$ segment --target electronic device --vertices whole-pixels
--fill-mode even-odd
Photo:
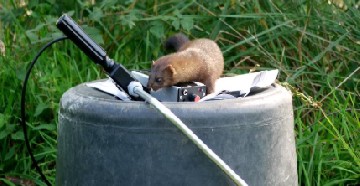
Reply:
[[[179,83],[173,86],[169,87],[164,87],[156,91],[150,91],[151,96],[155,97],[157,99],[162,102],[197,102],[206,95],[207,90],[205,85],[199,82],[190,82],[186,83]],[[148,76],[145,74],[135,71],[131,71],[131,73],[135,79],[136,79],[144,86],[146,86],[148,81]]]
[[[197,102],[206,95],[206,86],[204,85],[198,85],[194,83],[188,83],[190,84],[178,85],[170,87],[166,87],[154,92],[151,92],[151,95],[156,98],[160,101],[165,102]]]

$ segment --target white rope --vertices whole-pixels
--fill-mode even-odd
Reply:
[[[246,182],[240,178],[240,176],[235,173],[220,157],[216,154],[200,139],[199,139],[197,135],[193,133],[193,131],[186,126],[176,115],[171,112],[171,110],[166,107],[160,102],[149,94],[144,91],[141,86],[137,86],[133,88],[133,93],[137,94],[147,102],[154,106],[157,109],[179,129],[201,150],[217,165],[239,186],[247,186]]]

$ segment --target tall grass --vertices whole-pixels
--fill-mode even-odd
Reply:
[[[341,6],[342,0],[331,1],[319,0],[287,1],[278,0],[260,1],[237,1],[233,0],[221,1],[190,0],[184,1],[177,0],[163,1],[159,0],[118,2],[114,0],[69,2],[60,0],[42,2],[35,0],[21,2],[0,0],[0,39],[5,45],[5,53],[0,55],[0,157],[0,182],[8,184],[20,180],[42,185],[39,175],[34,171],[24,145],[24,139],[19,124],[19,106],[21,83],[24,78],[26,67],[37,52],[47,42],[62,35],[55,27],[56,19],[63,13],[68,13],[98,42],[103,46],[110,56],[130,69],[149,69],[151,61],[165,54],[162,45],[165,38],[174,33],[182,32],[193,38],[206,37],[216,40],[224,53],[226,74],[246,73],[251,69],[261,70],[276,68],[280,70],[279,81],[293,92],[297,154],[298,162],[299,185],[360,185],[360,135],[359,108],[360,20],[359,3],[354,0],[347,1]],[[95,65],[70,42],[66,41],[56,44],[39,59],[28,86],[27,103],[27,112],[30,142],[42,169],[51,182],[55,181],[57,112],[60,96],[69,88],[83,82],[105,77],[103,72]]]

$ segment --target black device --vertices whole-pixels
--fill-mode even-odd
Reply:
[[[160,89],[156,91],[150,91],[151,96],[155,97],[157,99],[162,102],[196,102],[198,101],[206,95],[207,91],[206,87],[204,84],[197,82],[184,82],[168,87],[163,87]],[[142,73],[133,71],[132,74],[143,86],[146,86],[148,81],[148,76]]]
[[[197,102],[206,95],[206,86],[201,84],[193,83],[181,83],[183,84],[178,84],[174,86],[162,88],[155,92],[151,92],[151,95],[159,100],[163,102]]]
[[[89,57],[97,64],[101,65],[108,74],[114,81],[115,83],[131,96],[128,91],[128,85],[133,81],[137,81],[125,67],[120,64],[116,63],[111,59],[107,56],[106,52],[87,35],[70,17],[65,14],[58,19],[57,24],[57,28],[60,30],[71,40]],[[132,97],[133,99],[137,100],[140,98]]]

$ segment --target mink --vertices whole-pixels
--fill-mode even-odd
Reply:
[[[178,83],[189,82],[201,82],[207,86],[207,94],[214,92],[215,82],[221,75],[224,69],[224,60],[223,55],[218,45],[214,41],[205,38],[190,40],[183,34],[177,34],[167,39],[165,46],[168,49],[174,49],[176,52],[161,57],[152,64],[151,70],[147,87],[155,91],[163,87],[173,86]]]

